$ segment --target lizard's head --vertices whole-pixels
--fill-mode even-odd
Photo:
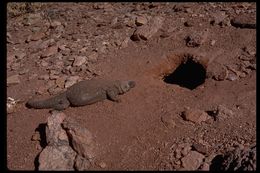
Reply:
[[[123,93],[127,92],[128,91],[132,88],[135,87],[136,84],[135,81],[122,81],[120,85],[120,89],[121,88]]]

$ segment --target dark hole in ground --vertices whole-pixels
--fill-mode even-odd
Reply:
[[[184,63],[183,63],[177,67],[177,69],[172,73],[166,76],[165,75],[164,82],[171,84],[176,84],[182,87],[184,87],[192,90],[194,89],[205,82],[206,74],[206,70],[201,64],[196,62],[191,59],[189,59]]]

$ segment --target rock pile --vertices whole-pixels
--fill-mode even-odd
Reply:
[[[41,152],[39,156],[39,170],[88,170],[91,165],[91,163],[95,156],[95,143],[92,134],[85,128],[81,126],[73,119],[60,112],[54,111],[50,117],[48,117],[46,129],[46,137],[47,145]]]

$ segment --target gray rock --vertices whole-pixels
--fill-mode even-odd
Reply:
[[[146,17],[142,16],[137,16],[135,22],[137,26],[141,26],[146,24],[148,21]]]
[[[135,41],[146,40],[150,39],[158,30],[162,27],[164,19],[161,17],[157,16],[153,18],[145,25],[141,26],[137,28],[131,37],[132,40]]]
[[[73,165],[74,167],[74,160],[76,156],[76,153],[70,146],[66,145],[62,145],[64,146],[48,146],[44,148],[39,157],[39,169],[40,171],[45,170],[50,170],[54,171],[59,170],[74,170]]]
[[[46,133],[46,140],[48,145],[59,145],[63,143],[64,144],[68,144],[69,142],[66,132],[61,126],[61,124],[66,117],[65,113],[54,111],[51,116],[49,116],[47,120]]]
[[[87,58],[88,57],[82,56],[75,56],[74,59],[73,66],[75,67],[76,66],[77,67],[82,65],[86,62]]]
[[[204,157],[205,156],[195,151],[190,151],[186,156],[181,159],[182,165],[184,170],[197,170],[199,168],[203,161]]]
[[[20,83],[19,75],[14,75],[7,77],[7,86],[18,84]]]

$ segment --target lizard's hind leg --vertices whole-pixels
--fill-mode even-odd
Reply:
[[[61,100],[58,102],[59,103],[52,107],[56,110],[63,110],[70,106],[70,102],[66,99],[62,99],[64,100]]]

